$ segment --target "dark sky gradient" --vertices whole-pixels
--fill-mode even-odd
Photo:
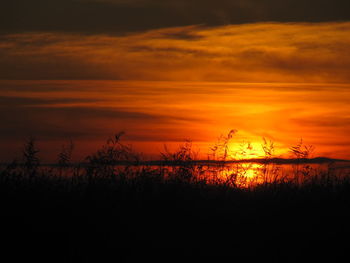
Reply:
[[[10,33],[32,31],[53,31],[95,33],[118,33],[176,26],[203,24],[208,26],[268,21],[285,22],[310,22],[341,21],[350,20],[350,0],[344,0],[214,0],[103,0],[4,0],[1,5],[0,12],[0,33]]]

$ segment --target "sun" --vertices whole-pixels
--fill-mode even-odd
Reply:
[[[263,145],[261,142],[243,142],[239,143],[235,142],[231,142],[230,144],[229,142],[229,155],[230,159],[235,160],[253,159],[257,159],[266,157],[266,154],[264,150]]]

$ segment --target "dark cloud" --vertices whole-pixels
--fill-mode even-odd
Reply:
[[[139,111],[115,107],[77,106],[45,106],[41,104],[52,104],[66,102],[85,102],[88,100],[80,99],[49,99],[14,97],[0,97],[0,118],[2,123],[0,129],[0,137],[4,140],[12,138],[22,138],[26,136],[33,135],[37,136],[43,139],[86,138],[96,138],[96,136],[106,134],[106,131],[111,131],[129,129],[146,126],[149,127],[155,126],[155,130],[158,124],[166,124],[193,121],[199,121],[196,118],[163,114],[152,114]]]
[[[137,1],[115,0],[49,0],[4,0],[1,5],[0,16],[0,31],[5,32],[42,31],[61,31],[93,33],[100,32],[120,33],[165,27],[191,25],[195,24],[216,25],[253,22],[270,21],[290,22],[299,21],[312,22],[350,20],[350,2],[346,0],[224,0],[141,0]],[[180,34],[173,37],[188,38],[194,37],[186,34]]]
[[[196,33],[196,31],[194,30],[198,29],[198,26],[187,26],[189,27],[185,27],[175,30],[174,30],[171,32],[165,32],[161,35],[159,36],[162,38],[185,40],[198,40],[203,38],[204,37]]]
[[[348,133],[348,130],[343,129],[345,128],[349,128],[350,126],[350,116],[324,115],[322,116],[312,116],[308,118],[298,118],[292,119],[290,120],[297,124],[306,127],[310,127],[314,128],[316,127],[323,131],[328,128],[328,129],[332,129],[337,128],[341,130],[345,133]],[[342,113],[338,114],[341,115]]]
[[[73,98],[38,98],[20,97],[16,97],[0,96],[0,109],[4,107],[17,107],[34,106],[41,105],[58,104],[62,104],[81,103],[88,103],[100,101],[99,99],[95,99]]]
[[[194,48],[176,47],[158,47],[144,46],[141,45],[137,46],[131,46],[127,51],[136,52],[155,53],[158,57],[163,55],[168,57],[172,55],[172,56],[181,55],[179,56],[188,55],[199,56],[203,58],[209,58],[218,57],[216,56],[218,55],[213,52],[203,50],[199,50]]]
[[[0,82],[0,92],[16,92],[22,92],[39,93],[46,92],[44,93],[57,92],[72,92],[72,87],[78,92],[82,94],[97,90],[96,89],[96,86],[98,86],[100,91],[103,92],[110,91],[116,88],[112,85],[105,87],[101,87],[100,84],[97,84],[93,81],[89,80],[83,81],[82,80],[76,81],[72,86],[72,81],[60,81],[60,82],[48,80],[48,81],[39,81],[34,80],[30,81],[26,80],[22,81],[2,80]],[[120,89],[119,92],[128,94],[129,89],[123,89],[125,90]],[[97,97],[94,101],[98,101]],[[83,83],[83,88],[80,87]],[[43,98],[44,101],[47,98]]]

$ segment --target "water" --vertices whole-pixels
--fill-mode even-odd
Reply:
[[[266,164],[248,163],[239,163],[215,166],[195,167],[195,173],[198,178],[214,184],[223,184],[240,187],[249,187],[264,183],[274,183],[291,182],[297,184],[316,181],[321,182],[325,182],[329,180],[335,181],[344,179],[350,177],[350,162],[345,162],[314,164],[303,163],[297,164],[280,164],[272,163]]]
[[[350,162],[333,162],[318,164],[313,163],[285,164],[270,163],[266,164],[244,162],[246,163],[236,163],[198,164],[168,165],[120,165],[110,166],[108,171],[113,171],[115,177],[122,176],[126,176],[129,178],[134,178],[140,176],[145,176],[161,178],[165,180],[179,179],[187,181],[197,182],[201,181],[207,184],[220,185],[243,188],[252,187],[265,183],[283,183],[290,182],[297,185],[305,183],[337,183],[350,178]],[[39,166],[39,173],[53,178],[57,178],[62,176],[68,178],[77,177],[84,178],[86,174],[86,164],[75,164],[75,165],[62,169],[56,166],[50,165]],[[94,176],[102,177],[105,176],[110,177],[104,172],[102,174],[98,167]],[[2,164],[0,168],[0,172],[6,170],[6,165]],[[18,172],[22,169],[17,166],[16,171]]]

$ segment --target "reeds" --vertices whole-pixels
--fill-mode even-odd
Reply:
[[[304,145],[302,139],[297,145],[290,147],[290,151],[294,158],[291,164],[292,171],[285,171],[281,165],[274,162],[275,154],[275,147],[273,141],[264,138],[261,147],[264,153],[257,164],[243,159],[252,148],[250,143],[242,143],[238,153],[233,151],[229,146],[237,130],[232,130],[225,136],[220,136],[208,155],[208,161],[198,160],[198,152],[194,151],[192,142],[187,140],[174,151],[170,151],[165,145],[164,151],[160,153],[161,161],[155,164],[142,161],[142,155],[133,150],[132,146],[122,142],[120,138],[124,135],[123,131],[109,138],[103,146],[96,152],[86,157],[86,162],[77,164],[72,161],[72,156],[74,145],[71,141],[66,145],[62,145],[62,151],[58,154],[57,165],[48,167],[40,166],[39,152],[34,138],[30,137],[24,145],[23,150],[22,162],[15,161],[8,165],[1,173],[2,177],[20,178],[24,177],[32,180],[44,177],[58,178],[65,177],[72,182],[81,182],[85,180],[87,184],[100,180],[117,182],[126,181],[137,178],[144,178],[148,176],[163,182],[175,181],[200,185],[217,186],[227,188],[253,188],[259,185],[293,184],[299,186],[314,184],[333,185],[348,180],[348,176],[336,175],[336,170],[330,163],[327,168],[319,169],[315,165],[311,165],[307,161],[314,149],[312,146]],[[243,156],[240,160],[234,156]]]
[[[12,237],[14,229],[34,228],[49,232],[52,242],[54,238],[48,229],[63,232],[62,236],[76,235],[71,244],[73,262],[88,262],[79,257],[91,257],[93,262],[111,262],[100,258],[107,254],[116,258],[139,253],[141,258],[137,262],[144,260],[144,255],[140,251],[151,253],[151,258],[162,253],[161,262],[180,253],[182,248],[199,251],[191,262],[195,262],[208,251],[213,254],[213,262],[218,262],[218,258],[224,254],[232,261],[241,255],[240,262],[247,262],[246,255],[256,254],[256,263],[272,249],[271,255],[275,256],[278,251],[287,250],[276,262],[283,262],[300,248],[314,226],[314,236],[323,238],[327,236],[330,245],[334,242],[334,231],[338,228],[349,233],[347,211],[350,200],[350,174],[345,170],[339,174],[332,163],[324,170],[308,169],[306,160],[301,157],[294,165],[298,165],[288,177],[282,167],[274,163],[274,144],[268,140],[263,140],[264,157],[254,164],[229,159],[232,153],[227,139],[234,139],[232,132],[215,149],[216,157],[201,163],[191,142],[187,141],[174,151],[165,148],[160,162],[153,163],[142,160],[142,156],[136,153],[131,146],[123,143],[120,133],[108,140],[98,151],[87,158],[84,163],[77,164],[72,161],[73,145],[63,146],[56,165],[48,166],[40,165],[39,151],[34,140],[28,140],[25,145],[22,158],[2,167],[0,171],[0,203],[4,217],[9,217],[8,223],[0,225],[4,229],[9,229]],[[189,261],[187,256],[180,256],[176,262]],[[243,144],[241,150],[246,152],[250,144]],[[256,172],[251,180],[251,168]],[[306,179],[297,181],[294,176]],[[310,249],[310,244],[305,244],[306,249]],[[110,237],[104,240],[106,232]],[[64,251],[60,249],[55,255]],[[82,250],[77,252],[77,246]]]

